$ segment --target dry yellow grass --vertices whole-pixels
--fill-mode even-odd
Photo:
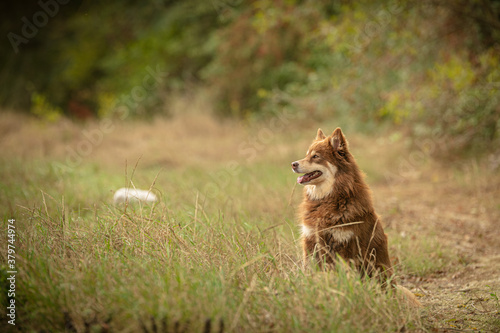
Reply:
[[[202,114],[200,101],[177,100],[173,117],[141,121],[112,121],[113,129],[103,134],[102,140],[65,173],[56,172],[68,163],[68,151],[75,150],[101,128],[103,123],[91,122],[81,125],[64,120],[54,124],[42,123],[30,117],[8,113],[0,114],[0,149],[2,153],[2,183],[0,204],[8,210],[2,215],[15,214],[26,229],[23,240],[41,259],[31,260],[25,251],[20,260],[27,280],[23,287],[39,289],[41,297],[30,321],[45,316],[44,327],[56,327],[65,321],[62,311],[68,311],[69,322],[81,331],[96,310],[102,312],[90,326],[123,328],[123,321],[131,320],[129,329],[149,329],[165,320],[186,325],[186,315],[196,319],[192,327],[201,328],[208,315],[214,329],[222,319],[227,330],[296,330],[305,329],[370,330],[371,324],[380,329],[431,329],[479,329],[495,331],[500,308],[493,295],[500,294],[498,233],[500,178],[486,163],[472,162],[449,165],[436,162],[425,153],[415,160],[421,150],[408,145],[395,133],[373,137],[347,132],[351,147],[372,187],[377,211],[382,215],[389,237],[390,249],[403,284],[417,292],[424,307],[420,319],[407,312],[393,313],[399,305],[391,303],[384,309],[385,296],[374,296],[372,286],[360,287],[357,280],[348,274],[340,278],[301,270],[294,210],[301,193],[288,164],[302,155],[320,126],[326,131],[334,130],[336,123],[321,124],[284,114],[281,119],[249,123],[218,119],[207,112]],[[161,201],[154,209],[131,207],[124,211],[109,205],[113,190],[125,183],[125,160],[128,178],[141,187],[152,185],[161,195]],[[347,321],[322,325],[309,322],[330,314],[327,305],[340,301],[347,310],[337,308]],[[71,277],[83,286],[71,302],[69,296],[75,285],[60,284]],[[107,310],[115,304],[133,305],[137,315],[120,306],[115,307],[118,323]],[[134,286],[144,275],[143,268],[152,271],[145,280],[152,289]],[[210,299],[195,304],[197,289],[201,296],[215,299],[214,312],[209,311]],[[84,267],[98,267],[99,288]],[[104,303],[90,294],[103,292],[110,300]],[[373,307],[369,315],[363,312],[363,302]],[[179,287],[184,298],[169,296]],[[207,184],[213,184],[217,191],[211,196]],[[67,296],[56,302],[52,299],[61,293]],[[48,260],[53,249],[58,253],[57,258]],[[45,279],[53,274],[59,272],[52,282]],[[112,285],[119,286],[121,293],[114,293]],[[140,324],[145,315],[154,318]],[[152,291],[155,296],[148,298],[143,295]]]

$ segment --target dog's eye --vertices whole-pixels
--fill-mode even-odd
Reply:
[[[319,158],[319,155],[314,155],[313,158]]]

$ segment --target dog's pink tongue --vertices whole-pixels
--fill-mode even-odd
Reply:
[[[300,175],[297,179],[297,183],[301,184],[304,180],[304,178],[307,176],[305,175],[301,176]]]

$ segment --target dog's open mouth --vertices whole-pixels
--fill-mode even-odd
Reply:
[[[310,182],[310,181],[319,177],[322,175],[322,172],[318,170],[311,172],[297,178],[297,183],[302,184],[304,184]]]

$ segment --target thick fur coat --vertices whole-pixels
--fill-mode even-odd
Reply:
[[[339,127],[328,137],[319,129],[316,138],[309,148],[304,159],[292,163],[293,172],[304,174],[297,179],[298,183],[305,185],[303,200],[299,209],[299,216],[302,226],[302,245],[305,259],[313,255],[320,266],[333,265],[339,256],[349,263],[353,263],[359,270],[371,277],[376,271],[384,278],[392,275],[392,267],[388,252],[387,241],[380,219],[373,207],[371,192],[354,158],[349,151],[348,143]]]
[[[348,143],[340,128],[337,128],[328,138],[319,128],[316,138],[309,148],[304,159],[293,162],[292,169],[295,173],[304,174],[298,177],[297,182],[305,186],[302,203],[299,208],[299,216],[302,226],[302,243],[305,262],[312,257],[316,260],[320,267],[325,268],[333,266],[338,257],[355,266],[364,275],[372,276],[376,275],[381,281],[383,285],[387,285],[387,279],[394,275],[388,251],[387,237],[383,230],[380,218],[375,212],[373,205],[371,192],[354,158],[349,150]],[[414,294],[404,287],[397,285],[392,279],[391,286],[401,292],[410,306],[415,307],[421,306]]]

